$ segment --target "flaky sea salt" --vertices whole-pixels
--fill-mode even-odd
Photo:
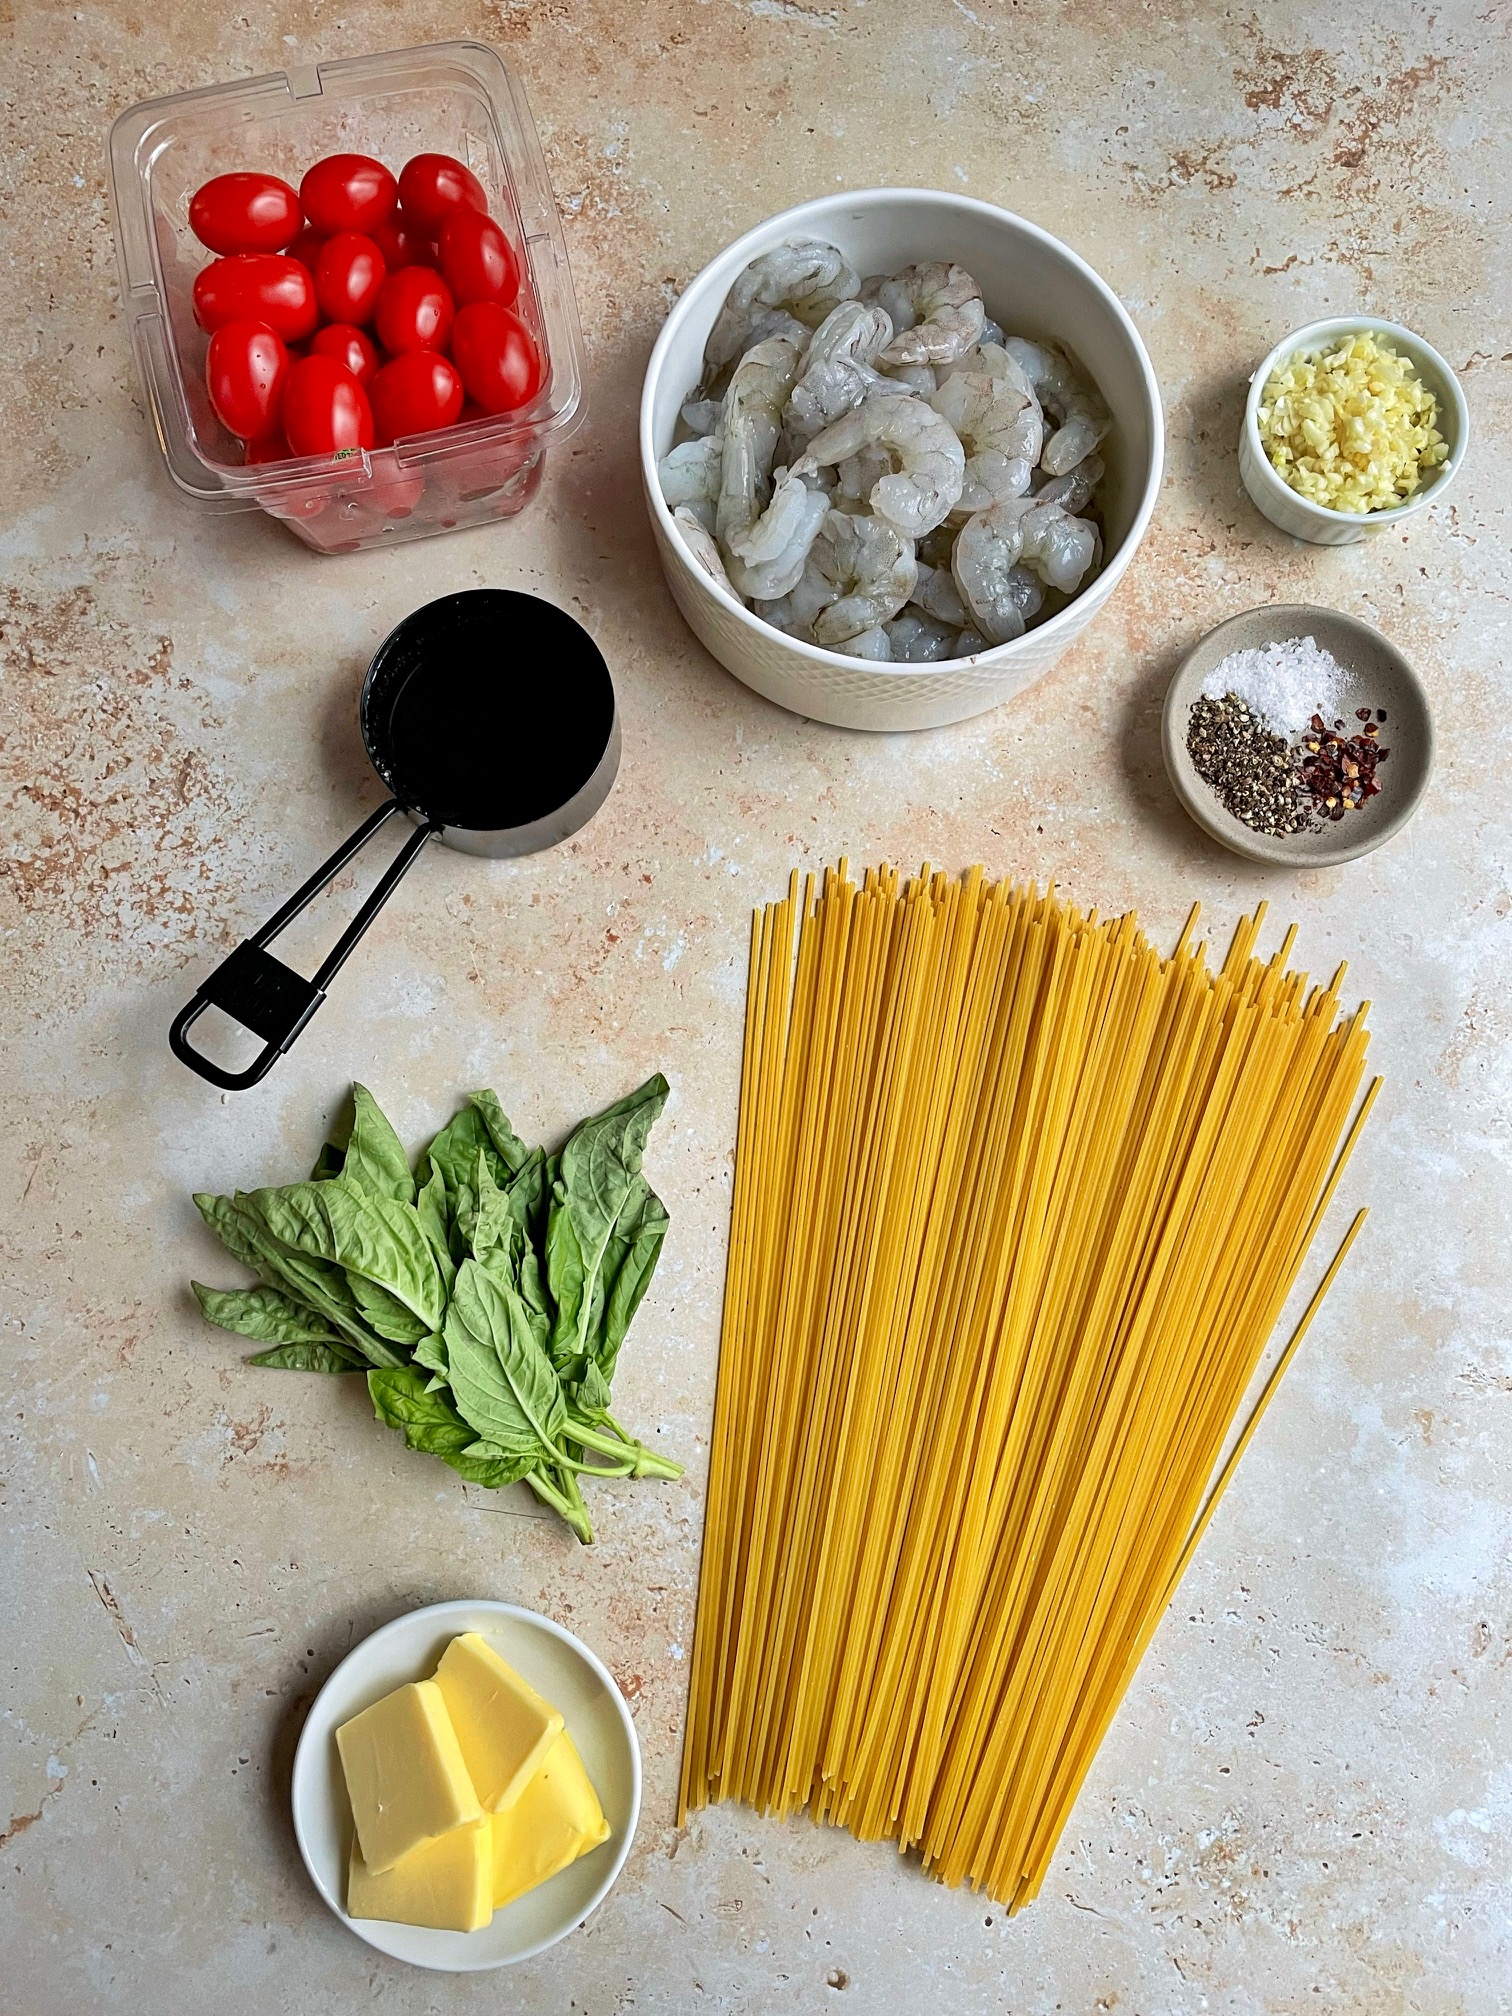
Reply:
[[[1202,694],[1216,700],[1233,693],[1275,733],[1293,736],[1306,727],[1315,711],[1331,726],[1343,707],[1347,675],[1341,665],[1310,636],[1275,641],[1260,647],[1235,652],[1221,660],[1203,680]]]

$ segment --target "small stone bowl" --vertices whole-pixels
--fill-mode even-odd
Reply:
[[[1173,787],[1184,808],[1207,834],[1235,853],[1266,865],[1302,870],[1336,866],[1375,850],[1412,818],[1428,785],[1434,758],[1434,730],[1426,688],[1407,660],[1382,634],[1353,615],[1303,604],[1253,608],[1216,626],[1185,656],[1171,681],[1164,704],[1162,734],[1164,760]],[[1348,677],[1338,710],[1353,733],[1357,707],[1386,710],[1379,741],[1391,754],[1379,770],[1380,793],[1340,820],[1279,838],[1255,832],[1228,812],[1196,771],[1186,748],[1191,710],[1209,673],[1230,654],[1274,642],[1310,636],[1343,667]]]
[[[1251,379],[1240,436],[1239,461],[1243,485],[1259,511],[1281,530],[1312,543],[1334,545],[1352,544],[1396,524],[1439,499],[1465,459],[1470,430],[1467,403],[1453,371],[1438,351],[1403,326],[1377,318],[1351,316],[1318,321],[1290,333],[1265,357]],[[1437,425],[1449,453],[1402,505],[1363,514],[1336,511],[1314,503],[1288,485],[1266,457],[1259,434],[1257,410],[1272,371],[1299,351],[1323,349],[1347,334],[1374,333],[1411,364],[1419,380],[1437,402]]]

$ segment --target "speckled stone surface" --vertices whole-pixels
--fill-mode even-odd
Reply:
[[[1512,2007],[1512,1350],[1506,1316],[1509,1072],[1508,695],[1512,13],[1485,0],[1327,8],[1080,0],[703,0],[314,0],[312,5],[4,5],[0,5],[4,275],[3,783],[5,1392],[0,1878],[5,2016],[484,2011],[963,2011],[1487,2016]],[[1170,937],[1195,896],[1221,931],[1261,895],[1299,923],[1304,964],[1350,961],[1389,1084],[1335,1215],[1369,1201],[1370,1228],[1249,1456],[1111,1730],[1038,1903],[1017,1920],[845,1835],[723,1809],[673,1827],[730,1185],[747,907],[839,851],[1045,875]],[[916,738],[867,739],[802,723],[733,684],[691,641],[661,585],[639,499],[632,416],[645,356],[677,286],[747,224],[808,194],[892,180],[970,190],[1064,234],[1118,289],[1146,335],[1169,406],[1167,487],[1147,544],[1101,620],[1043,684],[1000,714]],[[526,75],[564,213],[586,329],[592,420],[516,523],[385,553],[319,560],[271,522],[192,516],[156,469],[120,319],[102,159],[111,116],[143,95],[451,34],[498,42]],[[675,1230],[620,1374],[625,1413],[689,1459],[683,1485],[600,1491],[601,1545],[584,1553],[518,1489],[492,1501],[397,1448],[350,1384],[256,1372],[193,1312],[187,1278],[232,1279],[193,1214],[188,1192],[286,1178],[306,1162],[354,1075],[417,1143],[470,1085],[493,1084],[523,1131],[548,1137],[662,1065],[676,1086],[650,1160]],[[640,1838],[614,1897],[571,1943],[507,1976],[425,1976],[376,1957],[325,1913],[296,1859],[286,1807],[290,1753],[313,1690],[356,1638],[411,1605],[466,1592],[539,1605],[588,1637],[633,1703],[647,1769]],[[543,589],[589,624],[620,683],[626,758],[610,804],[567,848],[510,866],[432,850],[379,923],[299,1047],[261,1091],[226,1101],[171,1060],[163,1034],[197,981],[380,796],[353,728],[359,672],[390,624],[429,595],[481,582]],[[1159,765],[1158,703],[1180,652],[1213,621],[1264,599],[1334,603],[1385,628],[1429,678],[1441,736],[1438,776],[1419,818],[1385,850],[1347,869],[1277,881],[1214,849],[1176,808]],[[1241,496],[1234,452],[1246,372],[1288,326],[1358,306],[1420,329],[1462,373],[1478,440],[1455,492],[1401,535],[1333,552],[1288,543]],[[349,877],[299,941],[311,952],[353,892]]]

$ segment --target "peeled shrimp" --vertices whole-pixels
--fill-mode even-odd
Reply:
[[[929,262],[905,267],[879,286],[875,299],[890,313],[898,332],[881,357],[887,365],[939,364],[954,360],[979,341],[985,318],[980,287],[970,274],[955,264]]]
[[[799,360],[796,346],[783,338],[772,338],[757,345],[741,359],[725,395],[722,461],[716,516],[716,533],[727,552],[733,539],[744,536],[758,519],[770,496],[771,471],[783,410],[795,380]]]
[[[695,515],[689,505],[677,505],[672,514],[682,539],[695,560],[710,577],[733,593],[737,592],[729,578],[716,540]]]
[[[1093,454],[1062,475],[1053,477],[1034,493],[1036,503],[1045,504],[1054,503],[1073,516],[1082,512],[1090,501],[1105,472],[1102,459]]]
[[[713,507],[720,494],[724,442],[722,433],[711,433],[673,447],[657,466],[663,496],[670,507],[695,506],[695,516],[712,532],[714,528]]]
[[[996,644],[1022,635],[1028,621],[1042,606],[1044,585],[1069,594],[1078,586],[1097,549],[1095,529],[1085,521],[1070,517],[1056,505],[1041,506],[1030,499],[1015,499],[975,514],[962,529],[953,552],[952,571],[958,589],[980,632]]]
[[[705,348],[706,368],[716,371],[749,347],[753,311],[763,308],[783,310],[811,330],[817,328],[840,301],[856,297],[860,281],[837,248],[817,240],[794,239],[756,257],[735,280],[718,315]]]
[[[765,600],[776,599],[790,592],[802,577],[808,555],[830,508],[825,493],[811,489],[786,469],[777,470],[771,498],[764,512],[746,531],[728,539],[726,551],[727,573],[739,594]]]
[[[855,407],[881,382],[870,365],[892,337],[892,323],[883,310],[853,300],[838,305],[815,332],[803,361],[802,373],[792,392],[784,417],[785,440],[800,451],[821,429]]]
[[[911,603],[903,612],[884,626],[890,644],[892,660],[904,662],[939,662],[954,656],[958,627],[941,623],[921,612]]]
[[[829,511],[809,555],[809,569],[829,583],[836,593],[813,619],[814,638],[819,644],[832,646],[886,622],[899,613],[913,591],[917,571],[912,542],[879,518]]]
[[[909,605],[938,623],[959,628],[968,623],[968,614],[952,575],[948,558],[943,565],[935,566],[919,560],[917,568],[916,582]]]
[[[888,631],[879,625],[835,644],[831,648],[846,655],[874,661],[887,662],[893,657]]]
[[[924,401],[906,393],[869,396],[861,405],[819,432],[794,468],[797,475],[822,465],[841,463],[867,449],[884,449],[898,466],[873,484],[868,499],[876,515],[912,539],[940,524],[957,502],[964,482],[965,453],[951,426]]]
[[[1032,397],[1020,391],[1006,379],[989,373],[956,369],[943,381],[928,403],[952,425],[966,452],[965,481],[956,512],[969,514],[1027,492],[1041,436],[1040,412]]]
[[[1046,443],[1040,462],[1050,476],[1065,474],[1089,456],[1109,431],[1112,418],[1100,396],[1079,377],[1063,350],[1053,344],[1040,344],[1009,336],[1003,347],[1026,374],[1041,405],[1060,423]]]
[[[680,419],[692,437],[703,437],[718,431],[722,423],[722,400],[715,398],[689,398],[680,409]]]
[[[926,363],[881,365],[879,360],[879,367],[887,380],[894,382],[927,399],[937,388],[939,377],[933,365]]]

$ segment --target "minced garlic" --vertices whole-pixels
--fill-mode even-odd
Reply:
[[[1413,375],[1409,361],[1363,330],[1325,350],[1296,352],[1270,374],[1256,413],[1260,439],[1269,461],[1288,485],[1310,501],[1336,511],[1361,514],[1398,506],[1417,489],[1424,473],[1446,460],[1448,449],[1436,426],[1436,400]]]

